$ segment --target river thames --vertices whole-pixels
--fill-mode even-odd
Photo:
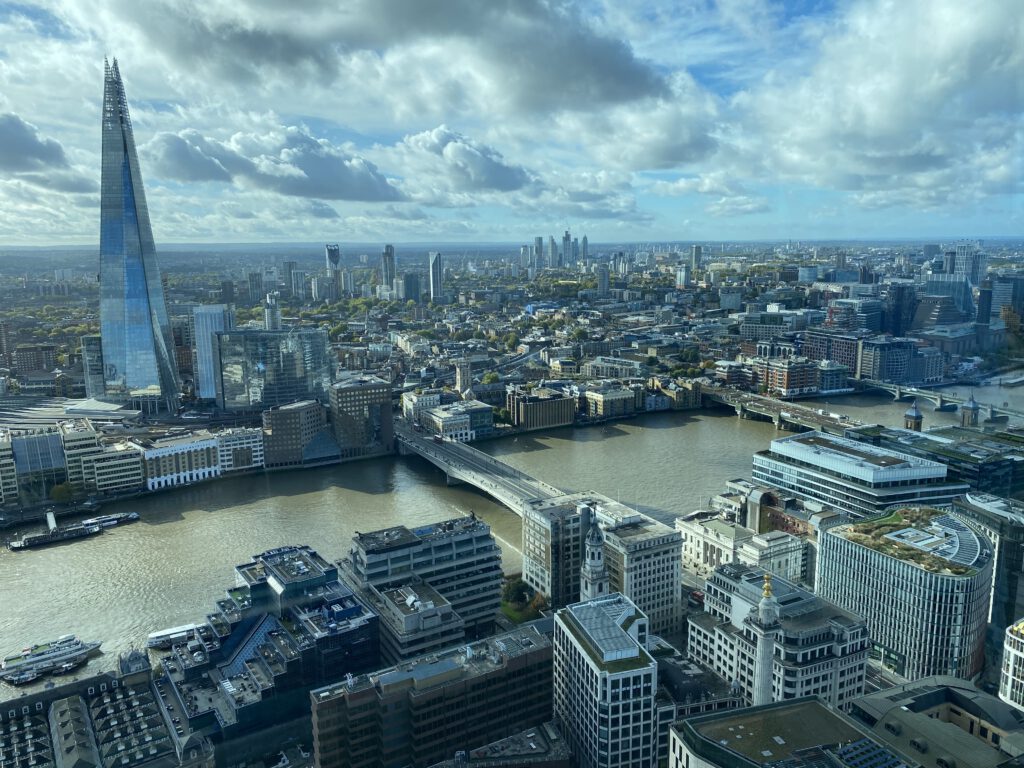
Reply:
[[[418,457],[396,457],[315,469],[226,479],[106,506],[104,512],[139,511],[142,521],[93,538],[19,554],[0,550],[0,653],[72,632],[87,640],[101,640],[106,654],[86,668],[87,673],[114,663],[116,652],[143,645],[149,632],[202,619],[225,589],[234,585],[234,566],[265,550],[289,544],[309,544],[331,561],[346,555],[353,534],[401,524],[414,526],[474,512],[490,524],[501,547],[506,573],[520,570],[520,517],[471,488],[445,486],[443,474]],[[694,510],[733,478],[749,478],[752,453],[765,448],[779,434],[770,423],[739,419],[725,411],[650,414],[628,421],[579,429],[567,428],[484,443],[477,446],[523,471],[567,491],[596,490],[671,524],[676,516]],[[849,396],[830,403],[806,403],[868,423],[900,425],[907,406],[884,397]],[[1024,407],[1024,390],[978,390],[978,399]],[[958,423],[957,413],[937,413],[924,403],[925,426]],[[14,693],[0,685],[0,699]]]

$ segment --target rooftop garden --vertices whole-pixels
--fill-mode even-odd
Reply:
[[[977,569],[952,563],[946,559],[908,545],[885,538],[889,534],[910,527],[921,529],[926,527],[935,517],[946,514],[942,511],[931,507],[909,507],[895,510],[886,516],[851,524],[846,535],[847,539],[881,553],[916,565],[929,572],[958,576],[973,575]]]

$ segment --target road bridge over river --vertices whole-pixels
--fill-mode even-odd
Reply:
[[[528,475],[493,457],[466,444],[455,441],[437,441],[428,433],[415,431],[403,422],[395,421],[395,431],[400,453],[418,455],[443,471],[449,484],[465,483],[474,486],[521,516],[529,502],[563,496],[566,492]]]

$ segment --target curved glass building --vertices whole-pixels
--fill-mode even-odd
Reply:
[[[115,59],[112,65],[105,62],[105,74],[102,127],[101,221],[100,242],[100,321],[104,398],[129,401],[146,410],[175,409],[179,388],[168,315],[123,83]]]

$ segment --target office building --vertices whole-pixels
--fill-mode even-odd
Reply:
[[[882,768],[907,768],[918,763],[908,763],[901,752],[893,750],[850,717],[828,706],[813,696],[801,699],[736,710],[729,710],[678,721],[671,726],[669,768]]]
[[[13,506],[18,504],[18,482],[12,442],[12,436],[9,430],[0,427],[0,506]]]
[[[371,585],[360,591],[361,595],[381,619],[381,658],[383,663],[396,664],[404,660],[452,647],[462,642],[465,636],[465,623],[442,595],[416,576],[405,580],[401,586],[377,588]]]
[[[734,564],[717,567],[707,579],[704,591],[704,611],[689,615],[688,656],[736,685],[746,700],[755,705],[815,695],[831,706],[843,708],[864,691],[865,671],[870,645],[867,626],[862,618],[822,599],[788,580],[775,576],[766,586],[766,576],[771,573],[760,568]],[[773,616],[763,618],[760,613],[767,592],[773,600]],[[770,646],[765,653],[762,639]],[[756,692],[765,699],[758,702]]]
[[[993,679],[999,667],[999,659],[1003,650],[1004,632],[1024,615],[1024,583],[1020,580],[1024,569],[1024,502],[1012,499],[1000,498],[989,494],[972,492],[953,500],[951,510],[954,515],[979,529],[993,545],[992,587],[987,616],[986,651],[986,676]]]
[[[192,342],[193,370],[196,398],[213,401],[216,397],[216,369],[213,351],[215,333],[235,329],[234,312],[225,305],[219,305],[202,305],[193,308],[189,317]]]
[[[293,268],[290,273],[290,294],[292,298],[302,301],[309,297],[310,281],[310,274],[306,271]]]
[[[393,414],[390,385],[384,380],[371,376],[349,376],[331,386],[329,392],[330,413],[335,437],[343,459],[362,458],[392,453],[394,449]]]
[[[580,768],[640,766],[649,768],[657,763],[658,721],[656,695],[658,680],[657,664],[647,651],[648,619],[631,601],[619,594],[611,594],[604,597],[570,605],[557,611],[554,620],[554,718],[572,748]]]
[[[289,330],[237,330],[214,333],[215,388],[218,407],[231,411],[257,411],[312,397],[325,403],[333,375],[333,362],[328,350],[327,334],[323,329],[293,328]]]
[[[608,572],[609,590],[626,595],[648,618],[651,631],[657,633],[675,633],[680,628],[681,614],[681,538],[678,532],[664,524],[631,510],[619,515],[612,508],[609,521],[602,526],[604,538],[604,561]],[[597,522],[602,522],[607,506],[597,505]]]
[[[477,400],[467,400],[454,403],[426,408],[420,412],[419,417],[424,429],[445,439],[468,442],[489,437],[494,433],[493,416],[493,407]]]
[[[523,581],[547,597],[550,606],[557,608],[579,601],[581,593],[580,577],[585,551],[585,540],[595,518],[592,504],[596,501],[590,494],[577,494],[559,498],[532,502],[524,510],[522,528]]]
[[[949,481],[967,483],[972,491],[1003,497],[1015,496],[1024,491],[1024,463],[1019,439],[1010,432],[984,432],[963,427],[976,427],[979,409],[977,403],[970,399],[961,406],[962,427],[934,427],[925,432],[872,425],[846,429],[846,437],[885,448],[910,454],[945,464]]]
[[[391,288],[397,275],[396,268],[396,264],[394,247],[389,244],[384,246],[381,256],[381,285],[389,289]]]
[[[872,643],[871,656],[906,680],[937,674],[971,679],[982,671],[992,575],[992,547],[986,536],[949,513],[922,506],[901,508],[883,516],[826,527],[820,532],[816,580],[817,595],[865,618]]]
[[[403,287],[404,299],[418,304],[422,301],[420,278],[420,274],[409,272],[405,272],[401,278]]]
[[[316,400],[306,400],[275,407],[263,412],[262,419],[264,438],[264,462],[267,469],[276,469],[299,466],[312,466],[340,461],[340,451],[326,418],[326,408]]]
[[[378,617],[338,578],[337,568],[308,546],[284,546],[255,555],[251,561],[236,566],[234,584],[215,604],[200,627],[196,639],[175,646],[161,661],[163,675],[156,681],[161,716],[177,726],[182,743],[199,734],[217,743],[218,765],[237,762],[251,763],[279,749],[282,741],[311,731],[310,690],[381,667],[378,652]]]
[[[101,217],[100,234],[100,333],[102,345],[105,396],[119,401],[131,400],[146,410],[176,410],[180,388],[174,359],[170,325],[137,153],[122,80],[116,58],[105,70],[102,128]]]
[[[1024,711],[1024,619],[1005,627],[999,687],[999,699],[1015,707],[1019,710]]]
[[[145,472],[147,490],[155,490],[191,484],[221,476],[217,439],[209,433],[200,432],[184,436],[150,440],[138,438],[131,440],[141,450]]]
[[[220,431],[215,434],[218,454],[218,463],[223,474],[262,468],[265,460],[264,451],[264,434],[262,429],[239,427]]]
[[[930,676],[865,695],[851,704],[850,714],[860,727],[868,729],[871,737],[903,757],[905,765],[950,768],[958,766],[973,768],[1014,768],[1021,763],[1024,750],[1024,720],[1013,706],[961,679],[949,676]],[[878,764],[858,761],[857,766]]]
[[[102,399],[105,395],[105,383],[103,367],[102,346],[101,336],[97,334],[81,336],[81,348],[86,397],[93,399]]]
[[[443,261],[441,252],[430,252],[428,258],[429,288],[431,302],[437,304],[444,304],[444,299],[443,285],[444,273]]]
[[[386,768],[399,765],[425,768],[458,753],[545,722],[551,717],[552,645],[547,637],[528,627],[371,673],[355,676],[311,692],[314,760],[318,768]]]
[[[415,576],[432,587],[444,597],[465,623],[467,635],[486,631],[493,623],[495,613],[499,610],[502,577],[501,566],[501,553],[487,524],[472,516],[445,521],[410,530],[403,525],[368,533],[356,533],[348,556],[341,563],[344,574],[352,585],[361,589],[399,587]]]
[[[752,475],[754,482],[787,490],[799,498],[823,502],[846,514],[856,517],[875,514],[895,505],[944,505],[970,489],[966,484],[948,481],[946,467],[938,462],[818,432],[773,439],[769,450],[754,453]]]
[[[986,277],[987,271],[987,257],[975,243],[962,243],[955,246],[955,259],[953,273],[969,282],[972,287],[979,287]]]
[[[524,431],[570,425],[574,422],[577,408],[576,398],[548,388],[536,388],[530,391],[515,385],[510,385],[507,389],[506,402],[512,424]]]
[[[59,423],[58,427],[63,445],[67,472],[67,482],[76,496],[133,492],[143,489],[145,479],[142,450],[135,444],[123,440],[115,443],[101,443],[101,435],[86,418]]]
[[[680,627],[681,538],[679,532],[601,494],[584,492],[531,502],[523,512],[523,581],[548,597],[550,606],[559,607],[581,600],[581,568],[585,565],[586,540],[594,524],[599,526],[603,541],[603,566],[607,571],[609,591],[622,593],[649,617],[650,626],[654,632],[676,632]]]
[[[258,304],[266,292],[264,279],[264,275],[262,271],[252,271],[247,274],[248,298],[251,305]]]
[[[572,238],[569,231],[567,230],[563,233],[561,253],[558,262],[551,265],[562,267],[569,266],[572,262]]]
[[[581,240],[581,245],[580,256],[585,265],[589,258],[589,243],[587,235],[584,235]]]

